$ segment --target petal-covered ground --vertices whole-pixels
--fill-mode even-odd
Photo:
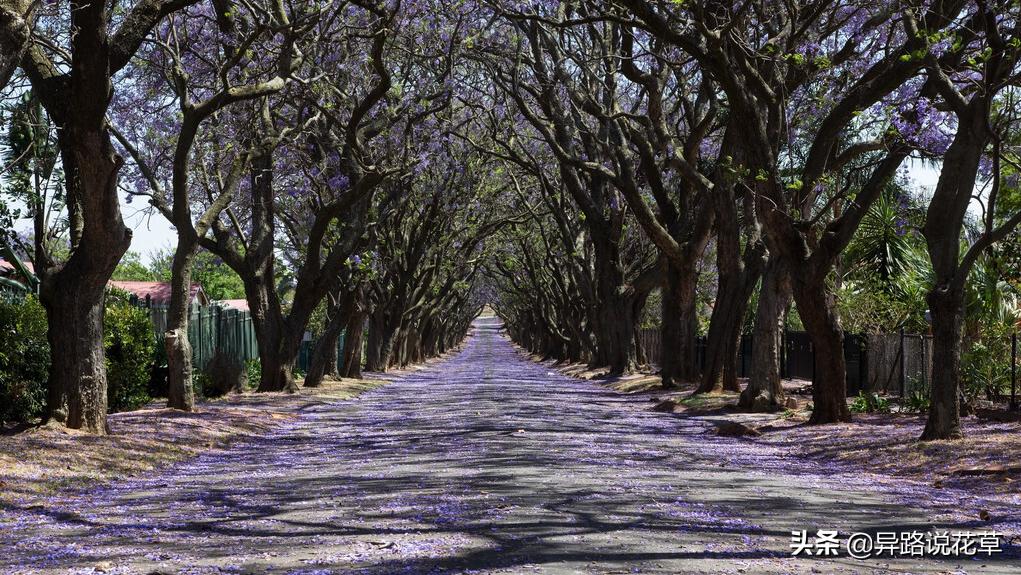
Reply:
[[[518,354],[493,320],[481,320],[460,354],[347,402],[318,406],[276,431],[170,468],[157,475],[28,508],[11,508],[0,513],[0,573],[354,573],[1021,573],[1021,560],[1010,543],[1006,553],[981,557],[893,559],[810,558],[790,556],[791,530],[839,529],[842,533],[933,529],[974,530],[1001,523],[952,521],[953,490],[940,490],[931,506],[917,485],[893,483],[861,485],[853,475],[823,468],[813,469],[751,443],[707,435],[707,422],[651,412],[645,402],[552,372]],[[996,510],[996,520],[1007,526],[1017,522],[1019,510]]]

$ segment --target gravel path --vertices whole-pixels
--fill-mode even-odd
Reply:
[[[299,421],[272,434],[239,444],[223,455],[201,457],[144,480],[123,483],[84,496],[56,500],[46,508],[0,511],[0,573],[382,573],[1021,573],[1017,555],[942,560],[910,559],[791,558],[791,530],[828,528],[872,532],[887,529],[931,530],[931,512],[905,506],[883,489],[848,488],[854,478],[764,468],[753,460],[744,465],[733,454],[740,441],[708,437],[703,422],[650,412],[646,404],[595,385],[558,375],[518,354],[492,320],[478,320],[473,336],[459,355],[352,400],[310,410]],[[724,459],[713,454],[724,443],[732,450]]]

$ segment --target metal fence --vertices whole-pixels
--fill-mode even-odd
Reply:
[[[244,362],[259,358],[257,342],[250,312],[216,306],[205,306],[193,305],[190,310],[188,337],[193,349],[192,362],[195,369],[204,369],[217,353],[221,353]],[[155,304],[150,301],[132,297],[131,303],[147,311],[152,322],[157,343],[157,360],[161,365],[166,363],[165,349],[163,344],[168,321],[169,307],[164,304]]]
[[[192,305],[190,312],[188,336],[193,349],[192,364],[197,369],[204,369],[218,352],[245,362],[259,358],[257,341],[250,312],[217,306],[206,306]],[[157,345],[157,360],[160,365],[166,365],[164,342],[168,319],[169,307],[164,304],[157,304],[133,296],[129,301],[134,305],[147,310],[154,329]],[[311,365],[312,357],[317,341],[313,339],[306,339],[301,343],[295,369],[305,374]],[[338,357],[342,357],[345,335],[341,332],[337,344]]]
[[[312,357],[318,341],[314,339],[307,339],[302,342],[296,364],[296,370],[302,373],[307,373],[311,365]],[[338,368],[341,367],[346,333],[342,332],[338,338],[337,343],[337,348]]]

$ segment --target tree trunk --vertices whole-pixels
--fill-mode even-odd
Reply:
[[[810,424],[821,424],[851,421],[846,399],[846,368],[843,350],[843,333],[836,310],[835,298],[825,284],[825,277],[820,274],[810,272],[793,278],[793,294],[798,307],[799,314],[811,339],[814,353],[813,409]]]
[[[379,354],[381,369],[384,372],[390,369],[393,365],[393,354],[399,333],[396,327],[392,328],[388,325],[383,333]]]
[[[297,389],[293,374],[294,366],[293,362],[288,363],[278,352],[279,348],[275,350],[271,351],[269,356],[261,360],[261,377],[260,384],[256,391],[261,392],[284,391],[294,393]]]
[[[366,350],[366,370],[376,372],[383,371],[383,368],[380,355],[381,353],[386,321],[385,316],[385,311],[381,309],[377,309],[370,314],[368,321],[368,332]]]
[[[736,362],[736,339],[739,335],[740,327],[735,333],[735,323],[740,323],[741,318],[736,317],[743,306],[739,300],[744,272],[741,254],[741,223],[738,217],[738,203],[735,187],[735,183],[717,175],[718,185],[713,193],[713,204],[716,245],[717,290],[709,325],[706,344],[705,370],[699,387],[695,393],[719,393],[725,390],[739,392],[733,370],[727,370],[726,366]],[[737,145],[736,130],[733,124],[725,130],[722,146],[740,163],[746,158],[742,147]],[[743,222],[749,226],[754,222]]]
[[[341,300],[338,304],[334,306],[333,312],[323,332],[317,340],[308,372],[305,377],[304,387],[318,387],[327,373],[333,374],[337,373],[338,340],[353,307],[353,298],[351,294],[344,293],[340,296]]]
[[[778,256],[771,256],[763,277],[756,314],[752,345],[752,368],[748,384],[740,396],[739,408],[752,411],[770,411],[783,408],[785,397],[781,379],[780,359],[781,341],[783,336],[784,316],[791,297],[790,279],[785,267]]]
[[[761,246],[749,246],[746,250],[746,261],[740,266],[734,277],[727,278],[726,282],[721,278],[720,295],[714,307],[707,344],[707,356],[706,369],[701,386],[696,393],[716,393],[722,391],[741,391],[737,378],[737,363],[746,310],[753,290],[758,281],[761,268]]]
[[[391,367],[394,349],[398,335],[399,324],[392,316],[396,313],[393,309],[384,311],[378,309],[370,316],[366,366],[367,371],[385,372]]]
[[[698,277],[695,265],[679,267],[668,261],[665,282],[662,292],[661,345],[660,363],[663,387],[670,388],[674,386],[675,381],[692,382],[698,378],[699,370],[696,363],[697,319],[696,294]]]
[[[274,391],[275,386],[273,382],[280,377],[287,377],[282,372],[282,367],[279,363],[279,354],[281,335],[280,323],[270,320],[256,312],[255,308],[251,308],[253,327],[255,331],[260,361],[260,381],[257,388],[257,392]]]
[[[192,411],[194,407],[194,392],[192,382],[192,350],[188,334],[191,307],[190,296],[192,266],[197,248],[197,241],[188,237],[187,230],[178,230],[178,243],[172,263],[171,294],[165,338],[165,346],[168,363],[168,408]]]
[[[597,337],[597,355],[594,362],[598,367],[607,366],[611,375],[620,375],[632,372],[636,363],[633,334],[635,319],[632,303],[632,295],[626,292],[625,273],[620,261],[619,238],[614,238],[610,230],[601,230],[597,232],[593,228],[592,241],[595,259],[596,287],[598,300],[597,321],[593,327]]]
[[[52,351],[49,379],[51,405],[46,410],[53,420],[64,422],[67,427],[99,434],[107,433],[107,385],[103,328],[105,290],[118,262],[131,244],[132,231],[124,226],[119,206],[117,184],[123,160],[114,150],[105,120],[105,112],[111,88],[108,64],[102,56],[98,62],[89,51],[94,50],[107,54],[105,6],[91,4],[73,16],[92,28],[77,38],[73,65],[70,98],[88,109],[73,109],[59,142],[65,174],[67,203],[77,212],[69,215],[73,232],[72,255],[59,270],[41,269],[40,299],[47,312],[48,338]],[[80,239],[74,229],[82,225]]]
[[[931,400],[928,418],[921,440],[957,439],[963,437],[960,419],[959,383],[960,379],[960,349],[963,320],[963,294],[955,294],[950,290],[940,288],[938,284],[928,295],[927,299],[932,319],[933,349],[934,366],[931,385]]]
[[[289,366],[281,351],[284,349],[285,328],[281,306],[273,285],[262,276],[247,277],[242,275],[245,287],[258,347],[261,370],[257,392],[295,390],[293,375],[293,358]]]
[[[977,90],[964,111],[958,113],[958,126],[954,139],[944,155],[941,173],[928,208],[923,232],[935,278],[933,287],[927,296],[932,322],[933,341],[931,399],[928,419],[921,440],[957,439],[964,436],[960,421],[960,348],[964,318],[964,299],[966,282],[975,261],[969,257],[976,246],[970,245],[962,256],[962,234],[967,235],[964,225],[969,207],[974,202],[975,184],[983,154],[995,134],[990,129],[995,123],[991,121],[993,91]]]
[[[59,350],[52,354],[49,375],[51,388],[60,390],[51,392],[51,419],[65,424],[68,428],[84,430],[96,434],[107,434],[107,385],[103,331],[104,304],[103,289],[78,281],[51,292],[42,298],[47,311],[48,340],[52,350]]]
[[[601,311],[601,352],[602,358],[601,365],[608,365],[610,375],[620,375],[632,372],[636,364],[636,359],[634,341],[634,332],[635,320],[632,307],[624,298],[616,297],[603,305]]]
[[[340,376],[345,377],[362,379],[362,353],[365,317],[365,313],[356,311],[349,319],[345,328],[346,334],[342,359],[340,367]]]
[[[739,391],[733,371],[726,372],[726,364],[735,364],[737,355],[737,340],[740,336],[741,318],[738,314],[745,309],[740,300],[740,293],[735,284],[739,278],[733,277],[724,278],[721,275],[719,289],[711,318],[706,347],[706,367],[701,384],[695,393],[720,393],[724,391]]]

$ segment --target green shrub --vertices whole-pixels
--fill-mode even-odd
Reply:
[[[930,404],[930,397],[928,391],[923,389],[916,389],[909,394],[904,400],[903,406],[905,411],[916,413],[925,413],[929,410]]]
[[[25,422],[42,416],[45,407],[47,378],[50,362],[50,352],[48,343],[45,310],[34,296],[28,296],[22,301],[0,301],[0,424],[11,422]]]
[[[148,390],[154,358],[156,343],[152,324],[146,310],[119,301],[115,298],[111,298],[105,310],[104,335],[107,360],[108,397],[108,408],[110,412],[126,411],[136,409],[150,401]]]
[[[991,398],[1009,392],[1010,384],[1010,357],[1009,340],[1005,338],[988,337],[973,343],[969,350],[963,353],[961,358],[962,390],[965,397],[969,402],[977,398],[984,396]]]
[[[242,392],[247,384],[247,366],[238,358],[227,353],[217,352],[203,370],[207,376],[203,390],[203,397],[219,397],[232,392]]]
[[[206,390],[212,387],[212,381],[210,375],[204,371],[199,369],[193,369],[192,376],[192,386],[194,395],[196,399],[206,398]]]
[[[890,408],[888,400],[875,393],[866,393],[862,390],[851,404],[850,411],[856,413],[886,413],[890,412]]]
[[[261,364],[260,359],[257,358],[246,361],[247,379],[247,384],[249,389],[255,389],[258,385],[261,379]]]
[[[34,296],[28,296],[22,301],[0,301],[0,423],[25,422],[40,417],[45,410],[50,353],[45,310]],[[108,407],[111,412],[136,409],[150,400],[148,391],[155,348],[155,338],[152,325],[146,311],[135,307],[116,297],[110,297],[106,311],[104,329],[104,343],[107,357]]]

